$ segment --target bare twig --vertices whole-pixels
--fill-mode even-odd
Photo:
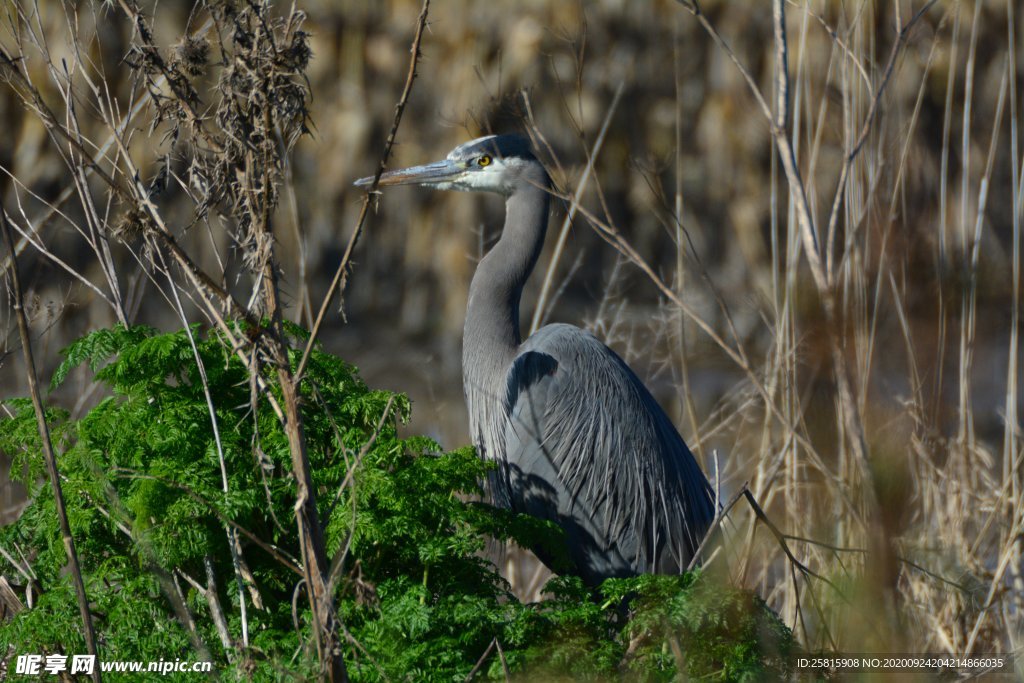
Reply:
[[[694,552],[692,557],[687,567],[687,571],[691,571],[695,568],[701,557],[706,547],[711,541],[727,515],[748,489],[748,484],[745,482],[737,493],[732,496],[728,502],[723,506],[716,506],[717,513],[707,530],[704,537]]]
[[[216,448],[221,477],[222,491],[226,498],[230,492],[226,461],[216,412],[204,362],[198,348],[193,331],[190,327],[175,284],[172,279],[169,283],[179,318],[187,337],[199,375]],[[245,563],[242,555],[237,533],[231,526],[225,524],[224,528],[226,533],[237,585],[242,635],[242,648],[249,647],[247,610],[244,587],[246,583],[242,575],[242,568]],[[211,567],[208,571],[213,572]]]
[[[0,197],[0,225],[11,261],[11,266],[9,270],[13,297],[13,307],[17,320],[26,370],[28,385],[36,417],[43,455],[53,491],[55,505],[71,576],[74,585],[87,648],[90,655],[97,656],[97,643],[79,560],[69,522],[56,461],[37,378],[28,323],[24,310],[22,289],[17,264],[14,256],[15,244],[3,203]],[[92,679],[98,683],[101,678],[98,666],[93,668]]]
[[[545,312],[546,302],[561,255],[565,245],[572,222],[587,186],[591,174],[624,88],[625,83],[621,81],[616,90],[592,149],[588,155],[588,162],[577,186],[568,211],[561,227],[552,257],[546,272],[531,323],[530,330],[531,335],[540,327]]]
[[[343,294],[347,281],[349,264],[361,234],[370,205],[377,191],[379,180],[385,169],[416,75],[416,68],[421,55],[420,46],[423,33],[426,27],[430,0],[424,0],[417,22],[417,26],[410,51],[411,55],[406,82],[396,107],[394,119],[373,181],[365,194],[356,225],[347,244],[340,263],[324,298],[312,327],[308,341],[301,360],[295,372],[295,377],[301,381],[324,319],[333,299],[336,294]]]
[[[510,672],[508,666],[503,650],[496,636],[490,643],[464,680],[467,683],[473,679],[481,669],[492,651],[496,650],[500,659],[502,665],[504,678],[507,682],[511,680]]]
[[[826,577],[810,569],[796,558],[789,547],[785,536],[775,525],[766,514],[749,489],[745,488],[741,491],[742,496],[748,501],[758,520],[768,528],[793,566],[806,575],[821,580],[835,590],[838,595],[845,596],[839,587]]]

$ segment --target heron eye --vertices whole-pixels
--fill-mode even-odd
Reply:
[[[488,155],[484,155],[479,157],[477,161],[478,165],[482,167],[485,167],[491,164],[492,158]]]

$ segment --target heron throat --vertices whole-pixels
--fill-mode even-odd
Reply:
[[[524,169],[513,193],[507,197],[505,224],[499,240],[480,262],[471,282],[463,338],[463,381],[472,438],[481,456],[490,459],[503,459],[504,431],[507,414],[505,403],[505,387],[508,371],[522,341],[519,321],[522,290],[535,266],[544,242],[548,218],[550,180],[540,163],[532,163]]]

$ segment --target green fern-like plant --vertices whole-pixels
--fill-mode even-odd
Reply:
[[[335,559],[335,604],[346,633],[348,670],[352,680],[463,680],[495,639],[503,650],[480,667],[477,676],[503,679],[505,671],[586,679],[626,676],[638,680],[670,680],[680,673],[726,681],[783,675],[791,634],[761,602],[693,575],[612,580],[595,593],[572,578],[557,578],[548,587],[550,598],[532,606],[519,603],[482,552],[491,538],[558,549],[562,536],[552,525],[478,502],[488,467],[469,447],[446,453],[430,439],[398,435],[411,407],[406,396],[368,389],[351,365],[316,348],[311,355],[301,394],[307,449],[329,552]],[[103,660],[210,659],[225,680],[305,680],[316,675],[309,614],[305,612],[293,509],[296,494],[286,434],[267,400],[259,395],[248,369],[215,332],[204,333],[197,327],[164,334],[143,326],[96,331],[69,346],[52,382],[59,386],[76,366],[88,365],[108,395],[78,421],[56,408],[49,411],[71,526],[79,551]],[[0,642],[16,653],[85,653],[76,605],[30,402],[15,398],[4,403],[12,417],[0,420],[0,450],[13,458],[12,472],[27,484],[32,501],[17,522],[0,529],[0,546],[29,561],[39,592],[33,605],[0,625]],[[0,558],[0,574],[16,582],[23,570]],[[277,394],[277,372],[265,369],[261,381]],[[288,328],[295,339],[305,338],[301,328]],[[218,629],[214,603],[224,616]]]

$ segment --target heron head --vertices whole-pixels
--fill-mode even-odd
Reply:
[[[533,153],[528,139],[518,135],[492,135],[479,138],[460,145],[451,151],[444,160],[424,165],[385,172],[380,177],[379,186],[406,185],[415,184],[442,190],[485,191],[508,195],[514,193],[520,184],[531,181],[526,171],[531,168],[542,168]],[[374,177],[366,177],[355,182],[356,187],[370,187]]]

